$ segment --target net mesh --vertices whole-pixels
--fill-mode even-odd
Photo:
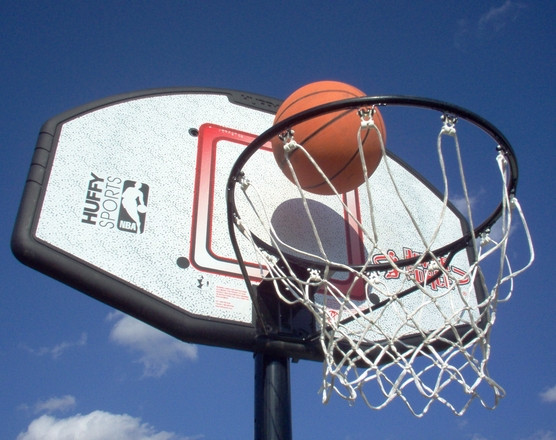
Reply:
[[[315,244],[310,251],[282,239],[265,207],[265,197],[257,193],[257,185],[246,174],[241,177],[241,191],[255,215],[256,225],[237,218],[237,226],[245,238],[244,248],[257,263],[262,277],[273,285],[276,295],[287,304],[301,304],[309,311],[316,323],[315,335],[324,354],[322,390],[323,401],[327,403],[334,393],[353,403],[360,397],[371,409],[380,409],[399,398],[415,416],[423,416],[435,401],[444,404],[458,415],[463,415],[473,400],[478,399],[484,407],[494,408],[505,393],[502,387],[491,378],[487,366],[491,353],[490,338],[499,302],[509,299],[513,290],[513,279],[532,264],[534,252],[526,222],[517,198],[507,192],[509,171],[506,157],[501,151],[496,155],[502,211],[495,227],[485,229],[476,235],[473,213],[474,201],[468,192],[455,118],[444,115],[436,141],[436,150],[441,176],[440,207],[434,216],[435,220],[425,228],[397,180],[394,163],[388,158],[382,136],[373,121],[373,110],[360,112],[361,124],[357,132],[362,169],[366,172],[361,136],[365,130],[375,130],[380,138],[384,166],[394,193],[413,227],[419,252],[408,252],[403,259],[382,243],[376,227],[377,213],[369,181],[358,190],[366,193],[369,203],[363,215],[357,213],[341,194],[334,194],[346,217],[358,230],[366,247],[366,257],[357,266],[330,256],[314,208],[299,184],[293,165],[288,161]],[[452,139],[459,185],[463,194],[461,208],[468,222],[470,238],[462,249],[438,252],[438,237],[452,210],[449,204],[450,182],[444,153],[446,138]],[[518,271],[511,267],[507,251],[509,238],[517,223],[522,225],[529,248],[530,258]],[[318,165],[303,146],[296,143],[292,131],[284,136],[286,155],[296,150],[305,154],[318,170]],[[302,272],[292,261],[291,254],[311,263]],[[272,249],[261,245],[261,230]],[[324,181],[334,190],[332,182],[321,172]]]

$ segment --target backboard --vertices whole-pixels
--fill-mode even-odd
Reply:
[[[230,242],[226,207],[226,184],[233,164],[247,145],[271,126],[280,101],[262,96],[218,89],[176,88],[151,90],[112,97],[66,112],[46,122],[40,133],[12,239],[13,253],[24,263],[91,296],[144,321],[184,341],[254,351],[259,344],[252,300],[246,287]],[[297,215],[302,202],[295,186],[281,174],[268,147],[263,147],[246,166],[246,174],[259,184],[260,197],[264,199],[266,216],[288,245],[303,240],[305,248],[314,248],[306,221]],[[340,203],[328,196],[311,195],[308,201],[322,230],[343,230],[325,238],[327,252],[353,265],[364,262],[369,252],[358,230],[358,222],[365,223],[370,195],[356,189],[342,198],[358,218],[347,217]],[[415,227],[399,223],[405,207],[391,203],[385,167],[379,167],[371,179],[381,182],[374,197],[381,222],[375,226],[383,238],[386,247],[372,251],[375,262],[407,258],[422,251],[414,241]],[[425,233],[443,206],[439,195],[411,168],[391,154],[389,175],[394,172],[414,209],[422,212],[421,223]],[[451,204],[437,241],[450,243],[468,230],[467,221]],[[471,250],[457,254],[450,264],[451,270],[465,274],[473,257]],[[254,258],[246,263],[252,283],[259,283],[266,273]],[[320,357],[312,350],[288,348],[287,341],[276,348],[283,353],[310,358]],[[464,280],[468,285],[470,303],[477,305],[483,295],[481,284]],[[420,319],[428,322],[423,328],[434,329],[441,321],[423,309]],[[247,201],[239,202],[238,209],[248,220],[251,211]],[[401,325],[395,316],[384,316],[395,329]],[[339,276],[334,283],[349,286],[350,280]],[[366,293],[355,289],[351,294],[355,301]],[[266,230],[253,230],[264,243]],[[327,305],[332,316],[339,312],[333,303]],[[384,277],[395,278],[396,273],[384,273]],[[433,288],[442,289],[441,278]],[[412,335],[409,326],[403,334]],[[446,296],[447,304],[456,299]]]

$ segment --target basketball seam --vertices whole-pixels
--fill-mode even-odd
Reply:
[[[349,97],[357,97],[361,96],[344,90],[338,89],[328,89],[324,90],[316,91],[301,97],[292,102],[278,114],[276,114],[275,118],[275,122],[280,119],[283,114],[292,106],[297,103],[309,97],[323,93],[335,92],[338,93],[344,93],[348,96],[344,99],[349,99]]]
[[[309,136],[300,141],[301,145],[302,145],[307,142],[312,138],[327,128],[334,123],[338,122],[341,119],[347,115],[351,113],[352,109],[349,109],[340,114],[339,114],[325,124],[321,126],[316,130],[312,132]]]
[[[331,182],[343,172],[356,158],[358,155],[359,149],[357,146],[356,150],[348,162],[339,170],[331,177],[329,177],[330,182]],[[327,184],[327,183],[324,179],[322,182],[311,186],[304,187],[304,189],[315,189],[322,186]],[[368,131],[363,140],[362,139],[362,144],[366,143],[367,138],[369,135]]]
[[[317,130],[313,131],[310,135],[299,142],[302,146],[313,137],[325,129],[331,124],[336,122],[340,119],[349,114],[351,110],[347,110],[338,115],[333,119],[329,121],[324,125]],[[284,159],[279,163],[280,168],[282,168],[287,164],[287,159],[284,155]],[[290,154],[290,158],[299,150],[295,149]]]

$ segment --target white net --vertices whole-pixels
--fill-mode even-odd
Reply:
[[[402,166],[387,153],[380,132],[374,124],[371,112],[364,112],[357,136],[363,170],[366,174],[361,141],[362,130],[376,130],[381,140],[383,155],[381,167],[358,189],[357,204],[351,203],[349,197],[338,193],[326,199],[345,220],[338,225],[347,230],[348,249],[344,254],[335,252],[337,235],[345,236],[342,230],[330,232],[331,221],[322,224],[323,208],[299,186],[294,167],[289,165],[297,185],[296,217],[303,216],[303,222],[291,220],[284,228],[277,222],[269,198],[259,192],[260,185],[246,172],[241,181],[243,200],[237,226],[245,238],[242,247],[249,260],[257,263],[262,277],[273,284],[275,293],[286,303],[303,305],[312,315],[324,357],[322,393],[324,403],[337,394],[353,403],[359,396],[371,409],[380,409],[400,398],[418,418],[425,414],[434,402],[440,402],[461,416],[475,398],[485,407],[494,408],[505,393],[502,387],[491,378],[487,366],[491,354],[490,333],[496,319],[497,305],[511,296],[514,278],[532,264],[533,247],[519,201],[507,191],[509,171],[506,156],[500,151],[496,156],[500,209],[499,221],[476,236],[473,212],[477,203],[468,188],[455,118],[443,116],[435,147],[439,168],[439,189],[432,198],[427,191],[426,203],[416,195],[422,188],[412,181],[410,189]],[[510,237],[520,224],[530,256],[518,271],[511,267],[507,250]],[[285,143],[286,151],[299,150],[318,168],[309,153],[290,136]],[[379,180],[381,191],[389,193],[387,202],[381,203],[375,188]],[[455,209],[453,175],[457,177],[459,209]],[[293,263],[297,258],[306,261],[307,271],[300,271]],[[464,244],[446,247],[464,234],[470,234]],[[355,260],[349,246],[359,247],[363,250]],[[383,223],[384,211],[398,223]],[[290,237],[283,231],[295,229]],[[326,175],[321,176],[334,189]]]

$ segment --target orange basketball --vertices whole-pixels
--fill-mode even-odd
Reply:
[[[367,176],[364,175],[358,147],[357,132],[361,122],[357,109],[344,109],[310,119],[293,127],[295,141],[306,149],[339,193],[349,192],[362,184],[375,170],[380,162],[382,153],[378,134],[372,129],[362,131],[361,137],[367,172]],[[323,104],[350,98],[362,97],[366,94],[351,85],[334,81],[319,81],[302,87],[290,95],[279,108],[275,117],[274,124],[300,112]],[[316,194],[335,194],[321,174],[309,160],[303,152],[298,149],[290,153],[289,158],[300,184],[303,189]],[[272,141],[273,154],[282,171],[290,181],[295,182],[286,159],[283,141],[277,138]],[[384,140],[386,136],[384,124],[380,114],[377,110],[374,114],[374,121]]]

